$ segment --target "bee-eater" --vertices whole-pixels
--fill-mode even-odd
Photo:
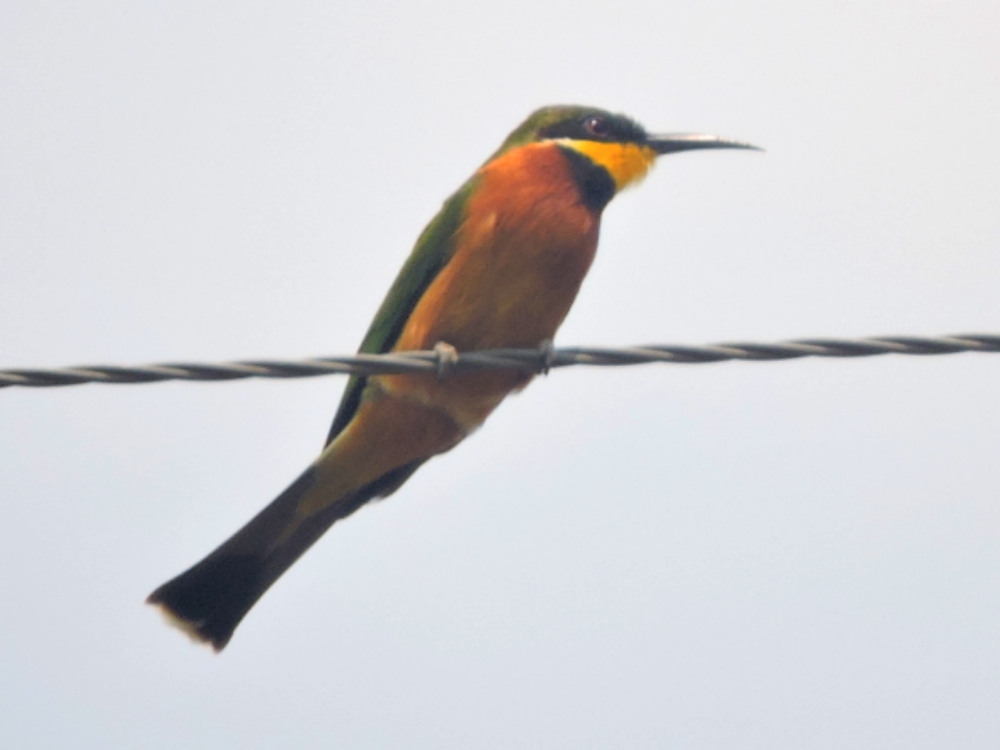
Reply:
[[[534,348],[551,339],[567,314],[594,257],[603,209],[617,193],[642,179],[659,155],[694,149],[755,148],[747,144],[711,135],[650,135],[634,120],[599,109],[579,106],[548,106],[533,113],[444,205],[422,234],[380,307],[359,349],[366,353],[430,349],[443,342],[461,351],[497,348]],[[221,650],[254,603],[330,526],[372,500],[392,494],[428,459],[451,449],[482,424],[506,396],[526,386],[532,375],[517,370],[497,370],[440,377],[428,374],[356,376],[349,379],[323,452],[298,479],[240,530],[199,563],[153,592],[147,599],[190,636]]]

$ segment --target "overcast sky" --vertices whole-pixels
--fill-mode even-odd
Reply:
[[[1000,730],[1000,356],[967,354],[943,357],[559,370],[508,401],[472,439],[423,468],[398,494],[338,525],[258,603],[221,657],[189,643],[142,604],[150,590],[202,557],[284,488],[322,446],[344,379],[0,390],[0,746],[15,748],[997,748]],[[587,103],[629,113],[654,131],[704,131],[750,140],[768,151],[696,153],[665,157],[644,184],[608,207],[598,258],[557,343],[613,345],[1000,331],[1000,6],[995,2],[733,2],[281,3],[36,3],[0,1],[0,368],[310,356],[352,352],[423,224],[531,109],[550,103]]]

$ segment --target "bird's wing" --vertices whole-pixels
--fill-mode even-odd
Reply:
[[[440,211],[428,225],[418,239],[413,250],[397,276],[368,330],[359,349],[360,353],[383,353],[392,349],[414,308],[430,284],[452,257],[455,245],[455,235],[463,220],[467,201],[475,187],[476,179],[475,175],[446,201]],[[358,407],[367,380],[365,376],[355,375],[348,381],[326,443],[331,443],[352,419]]]

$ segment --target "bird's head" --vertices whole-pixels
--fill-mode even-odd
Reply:
[[[696,134],[650,134],[631,118],[592,107],[561,105],[544,107],[534,112],[510,134],[493,158],[519,147],[538,142],[554,142],[583,156],[606,171],[614,181],[615,193],[642,179],[658,156],[682,151],[700,149],[760,149],[750,144],[714,135]]]

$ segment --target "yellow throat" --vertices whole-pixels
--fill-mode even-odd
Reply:
[[[594,141],[571,139],[559,139],[559,144],[583,154],[597,164],[605,168],[613,178],[618,192],[631,185],[636,184],[644,178],[656,159],[657,154],[652,148],[631,143],[606,143]]]

